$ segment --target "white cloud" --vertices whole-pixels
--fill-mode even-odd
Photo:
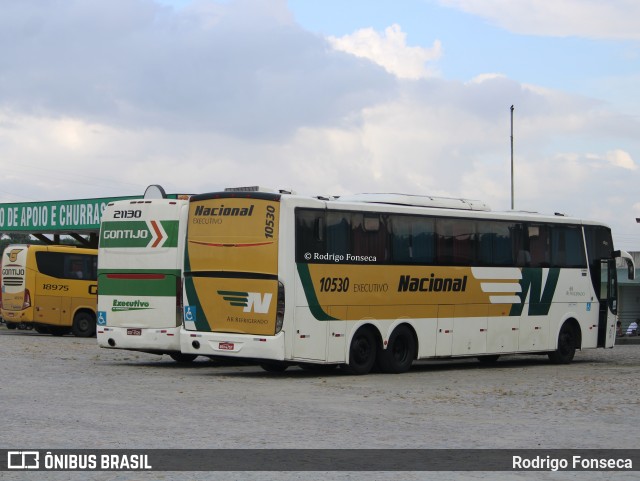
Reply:
[[[368,62],[354,62],[351,56],[328,49],[325,40],[301,29],[291,21],[285,0],[238,0],[222,4],[203,1],[177,11],[145,0],[116,0],[101,2],[24,0],[3,5],[0,23],[0,107],[37,115],[87,118],[94,122],[129,128],[158,128],[225,132],[245,138],[287,136],[301,125],[320,126],[354,118],[352,114],[375,101],[384,99],[394,88],[394,78]]]
[[[605,157],[608,162],[617,167],[630,170],[636,170],[638,167],[634,161],[629,153],[621,149],[617,149],[606,153]]]
[[[459,9],[465,12],[483,17],[496,24],[512,32],[521,34],[564,37],[571,36],[605,39],[627,39],[636,40],[640,39],[640,3],[635,0],[519,0],[439,0],[441,4]]]
[[[478,75],[472,79],[471,79],[470,83],[474,83],[478,84],[482,83],[486,81],[498,79],[506,79],[508,78],[504,75],[499,73],[485,73]]]
[[[378,64],[397,77],[407,79],[415,79],[433,77],[438,72],[428,64],[437,60],[442,56],[442,50],[441,43],[436,39],[431,48],[406,45],[406,35],[398,24],[386,28],[383,35],[370,28],[361,29],[352,34],[338,38],[334,37],[328,38],[335,49],[368,59]]]
[[[500,211],[510,207],[509,106],[515,104],[515,162],[516,208],[547,212],[562,211],[585,217],[605,216],[616,232],[627,218],[635,218],[633,188],[640,180],[634,159],[640,151],[640,120],[622,116],[596,100],[519,82],[498,73],[483,74],[466,83],[435,77],[432,69],[441,54],[440,47],[408,47],[401,27],[361,36],[363,51],[372,55],[366,59],[334,49],[330,42],[300,28],[288,19],[285,0],[274,3],[275,15],[259,7],[247,18],[247,3],[202,1],[178,10],[157,6],[145,0],[117,0],[102,2],[24,0],[7,4],[0,19],[0,152],[4,175],[0,180],[0,202],[140,194],[148,184],[159,183],[170,192],[198,193],[235,185],[260,184],[294,189],[303,194],[341,194],[382,191],[478,198]],[[355,49],[358,34],[341,39]]]

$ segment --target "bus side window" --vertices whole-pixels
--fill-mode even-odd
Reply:
[[[412,216],[396,215],[391,217],[390,225],[391,237],[391,247],[393,262],[400,264],[412,264],[417,263],[432,264],[435,260],[435,243],[434,221],[432,218]]]
[[[383,262],[388,260],[389,248],[389,237],[387,229],[387,223],[377,214],[352,214],[351,223],[353,254],[359,256],[374,256],[377,262]]]
[[[437,245],[437,257],[439,265],[448,265],[471,266],[475,261],[476,240],[475,225],[475,221],[464,219],[436,219]]]
[[[97,280],[97,256],[82,254],[78,254],[70,255],[64,254],[65,259],[64,278],[71,279]]]
[[[586,267],[586,262],[585,253],[582,244],[582,234],[580,228],[576,226],[559,226],[553,226],[552,232],[551,253],[551,261],[554,266],[559,267]]]
[[[324,221],[325,215],[324,211],[316,210],[297,209],[295,214],[296,220],[296,240],[296,262],[308,262],[309,259],[305,259],[305,254],[323,253],[326,251],[325,242],[325,223]]]
[[[531,255],[531,267],[548,267],[551,265],[550,252],[550,239],[549,226],[543,225],[529,225],[528,229],[529,241],[529,248]]]
[[[327,252],[330,254],[337,254],[345,256],[349,253],[350,243],[350,233],[351,217],[350,213],[333,211],[335,212],[328,212],[326,218],[326,238]]]
[[[510,233],[513,230],[514,224],[507,222],[489,221],[478,222],[478,241],[478,264],[484,266],[508,266],[512,264],[513,254]],[[521,262],[526,262],[526,259]]]
[[[476,258],[475,252],[477,244],[476,239],[476,221],[466,220],[457,220],[454,225],[453,234],[454,232],[453,243],[454,264],[458,265],[472,265],[476,263],[475,256]]]
[[[531,263],[531,255],[529,249],[529,240],[526,235],[526,226],[520,223],[511,225],[510,230],[512,247],[512,251],[515,256],[513,260],[515,266],[520,267],[529,267]]]
[[[453,219],[442,219],[438,218],[436,221],[437,256],[437,263],[440,265],[452,265],[453,261]]]
[[[36,260],[38,271],[45,275],[56,278],[65,278],[64,254],[53,252],[41,251],[36,253]]]
[[[97,269],[98,257],[96,256],[92,256],[91,270],[91,274],[90,279],[93,280],[97,280]]]

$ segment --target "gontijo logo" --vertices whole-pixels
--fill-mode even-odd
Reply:
[[[220,295],[232,306],[243,307],[243,312],[268,313],[272,297],[272,293],[264,293],[264,296],[260,293],[254,292],[230,291],[216,291]]]
[[[100,243],[100,247],[144,247],[148,248],[167,247],[175,247],[176,241],[168,233],[165,227],[169,227],[172,232],[177,221],[164,221],[151,220],[147,221],[128,221],[104,222],[101,233]]]
[[[6,254],[11,262],[16,262],[18,254],[24,249],[12,249],[11,251]]]

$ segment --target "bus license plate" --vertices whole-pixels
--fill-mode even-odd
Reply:
[[[234,343],[228,342],[220,342],[219,345],[219,349],[222,350],[234,350]]]
[[[141,334],[141,329],[127,329],[127,335],[138,336],[142,335]]]

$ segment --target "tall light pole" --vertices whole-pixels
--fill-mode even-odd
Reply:
[[[514,160],[513,155],[514,151],[513,146],[513,117],[514,107],[512,104],[510,108],[511,126],[511,133],[510,137],[511,145],[511,210],[514,210]]]

